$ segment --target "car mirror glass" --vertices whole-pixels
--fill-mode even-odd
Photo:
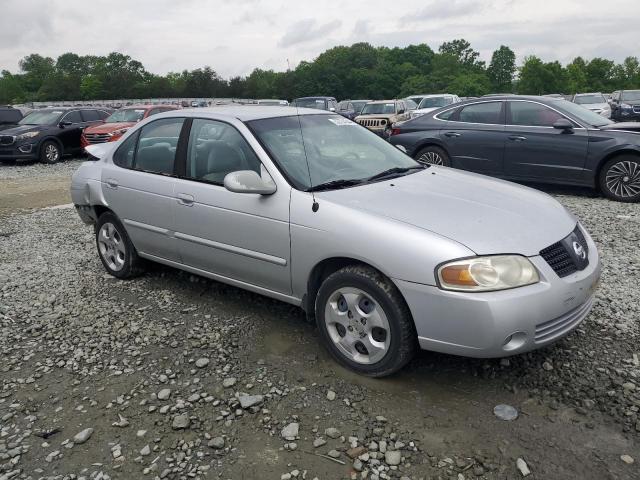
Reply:
[[[227,174],[224,179],[224,187],[228,190],[235,193],[248,193],[264,195],[270,195],[276,192],[276,186],[273,180],[267,172],[263,171],[262,177],[254,171],[250,170],[242,170]]]
[[[573,124],[568,120],[564,118],[560,118],[553,124],[553,128],[557,129],[566,130],[572,130],[573,128]]]

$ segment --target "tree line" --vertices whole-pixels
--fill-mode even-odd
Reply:
[[[23,58],[19,64],[21,70],[15,74],[3,69],[0,76],[0,105],[36,101],[195,97],[270,98],[290,99],[302,96],[331,95],[339,99],[352,98],[376,99],[402,97],[418,93],[453,93],[462,96],[478,96],[490,93],[518,93],[523,94],[572,93],[588,91],[610,92],[619,89],[640,88],[640,65],[637,57],[628,57],[621,63],[602,58],[585,59],[578,57],[564,66],[557,61],[546,62],[535,56],[526,57],[521,65],[517,67],[515,53],[506,45],[494,50],[489,65],[479,59],[479,54],[464,38],[442,43],[436,52],[424,43],[401,48],[375,47],[367,43],[360,43],[328,49],[312,61],[302,61],[295,69],[284,71],[254,69],[248,76],[223,79],[211,66],[159,75],[147,71],[142,63],[126,55],[114,52],[104,56],[80,55],[65,52],[56,59],[33,53]]]

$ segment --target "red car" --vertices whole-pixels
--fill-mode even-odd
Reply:
[[[86,128],[83,132],[81,138],[81,144],[83,148],[90,145],[114,141],[118,140],[127,130],[138,122],[152,115],[180,108],[174,105],[138,105],[123,108],[116,111],[105,119],[104,123]]]

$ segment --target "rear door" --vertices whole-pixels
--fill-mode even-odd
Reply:
[[[588,146],[588,131],[558,111],[544,104],[527,100],[508,100],[507,115],[505,158],[505,174],[510,177],[539,181],[558,181],[572,183],[580,183],[583,179]],[[558,119],[568,119],[575,127],[571,130],[556,129],[552,126]]]
[[[174,203],[176,210],[176,236],[181,256],[184,264],[231,279],[286,294],[291,292],[290,269],[289,204],[290,188],[279,188],[273,195],[262,195],[230,192],[223,185],[224,177],[229,173],[241,170],[252,170],[261,175],[269,175],[251,145],[234,125],[211,119],[193,119],[189,139],[184,176],[177,180]],[[258,143],[252,139],[256,148]]]
[[[446,125],[441,131],[441,137],[450,156],[453,167],[476,172],[493,175],[503,175],[504,146],[505,142],[504,109],[504,101],[484,101],[463,106],[452,115]]]
[[[179,261],[178,253],[173,235],[175,198],[174,191],[176,161],[180,137],[184,123],[184,118],[168,118],[150,122],[125,140],[114,154],[114,163],[103,166],[102,175],[102,187],[107,203],[123,223],[136,249],[141,253],[164,260]]]

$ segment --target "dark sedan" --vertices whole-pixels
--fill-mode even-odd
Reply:
[[[15,127],[0,131],[0,160],[39,160],[44,163],[56,163],[66,154],[82,153],[81,142],[81,135],[84,128],[103,122],[110,114],[111,110],[102,108],[52,107],[33,111],[19,121]]]
[[[609,120],[580,106],[564,100],[546,97],[506,96],[476,99],[445,107],[415,119],[394,126],[390,140],[393,145],[400,146],[411,156],[422,163],[439,164],[512,180],[587,186],[600,189],[607,197],[620,201],[635,202],[640,201],[640,134],[623,128],[619,129]]]

